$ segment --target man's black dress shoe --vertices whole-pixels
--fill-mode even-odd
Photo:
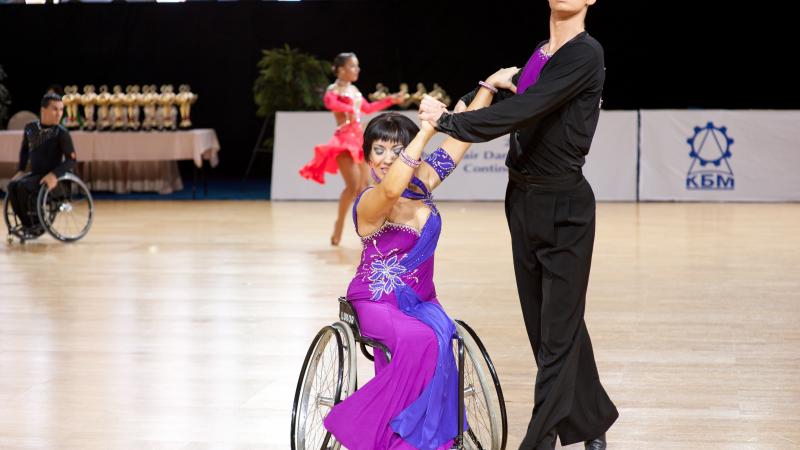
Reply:
[[[589,441],[585,441],[585,450],[606,450],[606,438],[605,433],[600,436],[594,439]]]

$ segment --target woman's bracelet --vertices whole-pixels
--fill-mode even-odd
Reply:
[[[411,167],[412,168],[416,169],[421,163],[421,159],[417,159],[415,160],[408,156],[405,149],[404,149],[400,152],[399,156],[402,162]]]
[[[491,85],[483,81],[479,81],[478,84],[483,87],[487,89],[493,93],[494,94],[498,93],[498,89]]]

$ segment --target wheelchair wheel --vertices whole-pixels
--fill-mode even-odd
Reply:
[[[13,210],[8,193],[7,193],[3,201],[3,218],[8,231],[7,241],[9,244],[13,242],[13,237],[18,238],[23,245],[27,239],[28,240],[36,239],[45,232],[42,226],[37,226],[30,228],[25,228]]]
[[[472,450],[505,450],[507,438],[507,418],[503,394],[497,374],[487,351],[475,332],[463,321],[455,320],[458,334],[463,337],[465,350],[464,373],[464,403],[469,428],[464,435],[464,448]]]
[[[326,326],[320,330],[312,342],[306,355],[298,381],[293,406],[291,428],[291,450],[338,450],[340,446],[324,427],[323,420],[334,405],[340,401],[343,388],[345,365],[344,340],[335,326]]]
[[[58,179],[56,187],[50,192],[44,185],[39,191],[36,205],[39,221],[47,232],[56,239],[63,242],[71,242],[79,240],[87,234],[92,224],[93,218],[93,200],[89,190],[79,178],[68,173]]]

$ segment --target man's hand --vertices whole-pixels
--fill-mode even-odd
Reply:
[[[48,188],[49,191],[51,191],[56,187],[57,183],[57,177],[51,171],[40,180],[40,184],[46,184]]]
[[[422,132],[431,136],[435,135],[436,134],[436,130],[434,126],[430,122],[422,120],[420,126],[421,124],[420,128]]]
[[[420,105],[419,114],[419,119],[422,121],[427,121],[434,125],[436,124],[443,113],[446,112],[446,105],[439,101],[428,95],[425,95]]]
[[[10,181],[15,181],[23,177],[26,174],[22,171],[17,171],[13,176]]]
[[[489,77],[486,82],[498,89],[506,89],[516,93],[516,86],[512,83],[511,79],[520,69],[517,67],[502,68]]]

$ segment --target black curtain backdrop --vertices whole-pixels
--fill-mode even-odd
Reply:
[[[261,124],[252,101],[252,87],[261,50],[288,44],[330,61],[338,51],[356,51],[363,69],[358,85],[366,95],[381,81],[395,90],[400,82],[441,84],[454,99],[500,67],[525,64],[536,43],[548,36],[548,8],[546,0],[520,2],[442,2],[394,1],[354,2],[191,2],[183,4],[137,3],[36,5],[0,5],[0,62],[9,76],[5,83],[13,97],[12,112],[22,109],[38,111],[38,100],[49,85],[122,84],[190,84],[199,97],[192,114],[195,126],[216,128],[221,144],[219,175],[236,176],[242,175]],[[796,11],[791,2],[734,4],[731,0],[675,0],[661,3],[642,0],[600,0],[590,11],[586,29],[605,46],[607,74],[604,109],[671,108],[800,109],[796,69],[789,69],[797,52]]]

